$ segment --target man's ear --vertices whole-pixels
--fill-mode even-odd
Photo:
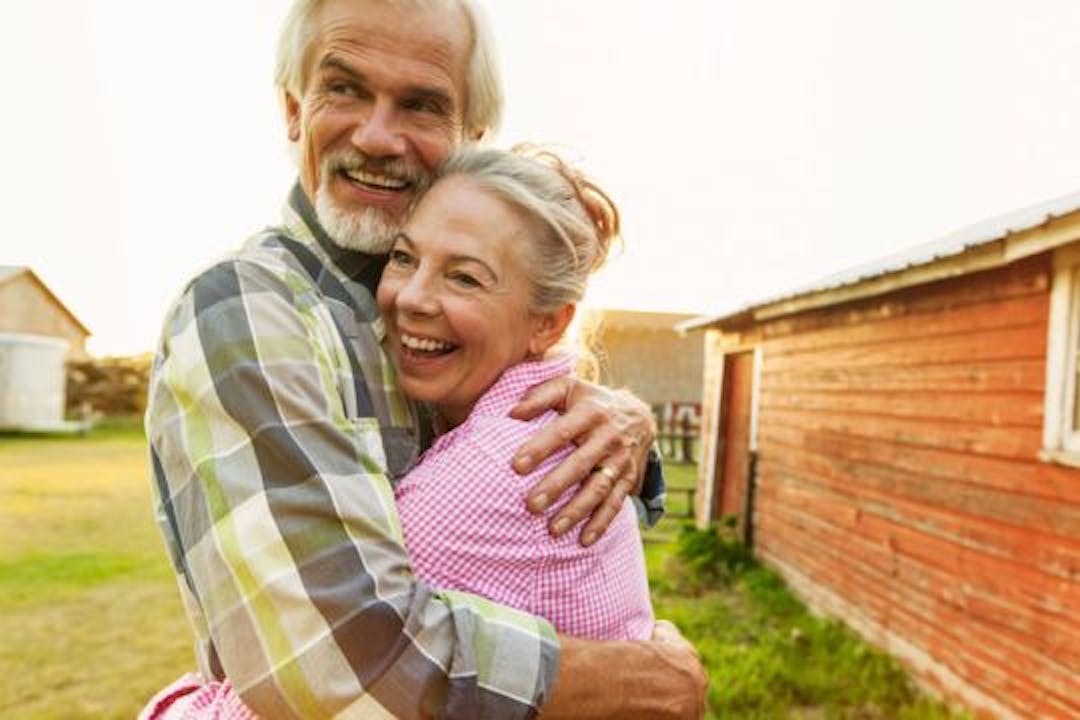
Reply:
[[[538,317],[538,323],[534,329],[529,344],[529,354],[534,357],[543,357],[545,353],[561,339],[574,317],[576,309],[575,304],[567,304],[552,312],[543,314]]]
[[[295,97],[291,92],[287,90],[283,92],[283,103],[285,111],[287,129],[289,141],[295,143],[299,141],[301,134],[301,126],[302,106],[300,100]]]

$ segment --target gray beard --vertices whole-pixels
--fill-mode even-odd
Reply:
[[[366,208],[360,212],[347,212],[337,207],[325,182],[316,190],[315,209],[319,223],[333,242],[343,249],[375,255],[385,254],[389,252],[400,229],[400,225],[387,217],[383,211],[375,208]],[[329,177],[324,172],[323,177]]]

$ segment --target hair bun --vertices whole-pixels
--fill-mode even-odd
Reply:
[[[581,171],[565,161],[556,153],[533,144],[523,143],[514,146],[510,152],[543,164],[555,170],[566,182],[573,193],[585,216],[594,229],[597,243],[594,253],[589,253],[588,272],[593,273],[602,267],[614,242],[621,239],[620,213],[613,199]]]

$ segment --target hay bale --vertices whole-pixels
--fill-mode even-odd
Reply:
[[[66,407],[69,415],[79,417],[139,415],[145,411],[152,355],[143,354],[138,356],[96,358],[70,362],[67,367],[67,392]]]

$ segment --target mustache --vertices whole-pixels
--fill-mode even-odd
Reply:
[[[321,164],[322,177],[326,178],[335,173],[343,171],[364,171],[385,176],[410,183],[415,187],[422,188],[426,187],[430,179],[429,174],[417,168],[411,166],[400,158],[375,158],[354,150],[345,150],[335,152],[324,157]]]

